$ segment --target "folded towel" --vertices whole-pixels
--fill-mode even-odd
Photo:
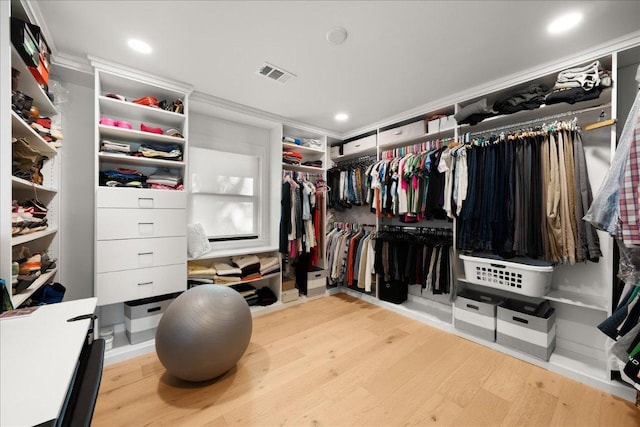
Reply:
[[[258,264],[260,263],[259,258],[255,255],[242,255],[240,256],[232,256],[231,260],[237,267],[241,268],[241,269],[254,264]]]

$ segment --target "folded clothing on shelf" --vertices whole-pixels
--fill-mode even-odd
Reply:
[[[99,176],[99,185],[103,186],[118,187],[123,187],[144,188],[148,177],[134,169],[117,168],[108,170],[100,171]]]
[[[217,272],[217,276],[235,276],[240,277],[242,273],[242,270],[227,263],[219,261],[215,261],[213,265]]]
[[[141,156],[151,158],[157,158],[169,160],[181,160],[182,156],[182,152],[180,147],[176,144],[157,144],[145,143],[140,145],[139,152]]]

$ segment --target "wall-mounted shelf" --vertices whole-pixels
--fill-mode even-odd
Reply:
[[[41,116],[57,115],[57,111],[53,103],[45,93],[33,76],[14,46],[11,43],[11,66],[19,71],[20,71],[20,79],[18,87],[18,90],[33,98],[33,104],[39,108]]]
[[[185,115],[183,114],[143,105],[136,104],[132,102],[124,101],[104,96],[100,96],[98,99],[102,115],[109,116],[125,117],[130,120],[153,123],[160,123],[178,128],[181,128],[185,122]]]
[[[322,174],[324,171],[324,169],[319,167],[306,166],[302,165],[294,165],[283,163],[282,167],[283,167],[284,170],[291,170],[296,171],[313,173]]]
[[[32,128],[25,122],[13,111],[11,111],[12,123],[12,136],[17,138],[24,137],[29,141],[29,145],[43,155],[53,157],[58,153],[57,149],[52,145],[48,143]]]
[[[57,227],[51,227],[51,226],[45,230],[40,231],[27,234],[21,235],[16,236],[11,239],[12,246],[23,244],[43,238],[51,235],[57,232]]]
[[[102,152],[98,154],[101,162],[107,162],[116,163],[120,165],[127,165],[143,167],[154,167],[177,168],[185,168],[185,162],[181,161],[177,161],[142,157],[131,156]]]
[[[307,147],[300,145],[296,144],[287,142],[283,142],[282,145],[284,151],[290,151],[302,154],[313,154],[324,155],[325,151],[320,148]]]
[[[123,140],[127,140],[131,142],[137,142],[142,143],[146,142],[155,143],[163,143],[167,144],[172,143],[174,144],[185,145],[185,139],[162,134],[158,134],[131,129],[122,128],[114,126],[102,125],[98,125],[101,138],[107,137],[116,138]]]
[[[56,268],[41,274],[28,288],[21,292],[12,296],[12,300],[13,306],[17,308],[23,303],[37,290],[42,286],[48,282],[56,273],[58,269]]]
[[[57,193],[59,191],[54,188],[41,185],[13,176],[12,177],[12,185],[13,189],[30,190],[34,189],[38,191],[53,193]]]

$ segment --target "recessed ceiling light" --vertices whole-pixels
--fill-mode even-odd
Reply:
[[[573,12],[561,16],[557,18],[550,23],[548,27],[548,32],[552,34],[559,34],[567,31],[575,27],[582,21],[583,15],[578,12]]]
[[[335,117],[334,117],[336,121],[344,122],[344,121],[348,120],[349,116],[345,113],[340,113],[336,114]]]
[[[150,45],[143,41],[138,39],[129,39],[128,42],[128,46],[132,49],[136,51],[144,54],[148,54],[152,52],[152,49]]]
[[[336,27],[326,32],[326,40],[332,44],[337,45],[344,43],[348,35],[346,29],[340,27]]]

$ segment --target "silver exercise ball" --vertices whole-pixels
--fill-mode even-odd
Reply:
[[[155,344],[158,357],[165,368],[173,375],[187,381],[205,381],[222,375],[234,366],[248,347],[252,332],[252,316],[248,305],[243,297],[233,289],[218,285],[201,285],[190,289],[182,294],[168,306],[157,327]]]

